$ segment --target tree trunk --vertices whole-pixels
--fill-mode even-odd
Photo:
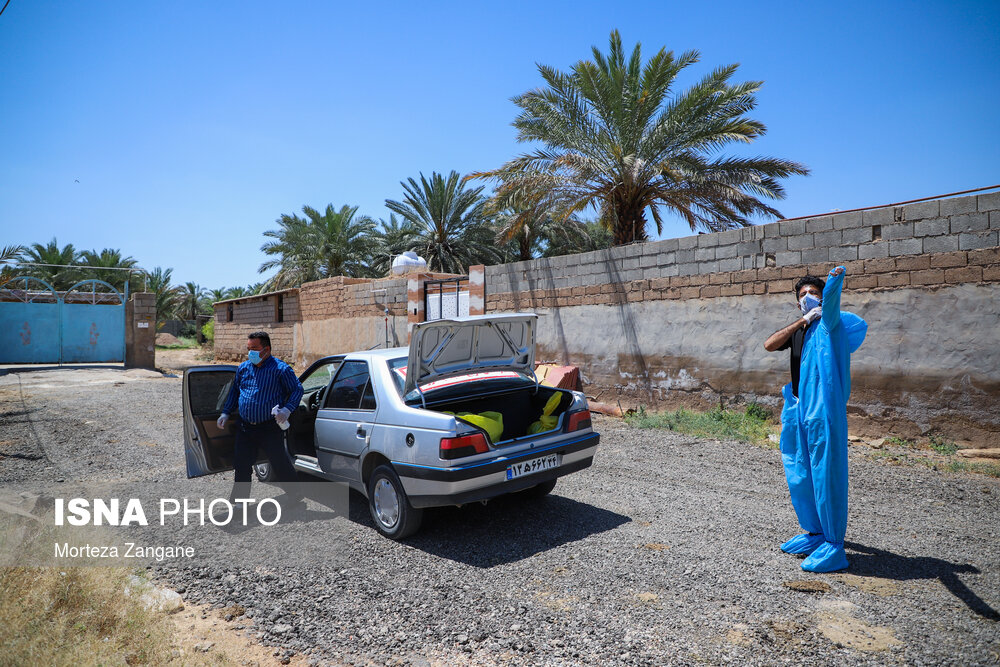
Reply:
[[[530,241],[527,234],[522,232],[522,233],[518,241],[519,249],[519,261],[525,261],[533,259],[530,246]]]
[[[614,222],[613,231],[613,242],[615,246],[648,240],[646,229],[647,223],[644,212],[644,207],[633,202],[627,201],[616,197],[613,203],[617,218]]]

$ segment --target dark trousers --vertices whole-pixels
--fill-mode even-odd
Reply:
[[[297,480],[297,474],[292,465],[284,445],[284,433],[274,420],[268,420],[255,426],[243,420],[236,433],[234,466],[235,470],[235,483],[239,485],[245,483],[248,490],[251,479],[252,467],[257,460],[258,447],[263,450],[271,464],[278,482],[293,482]]]

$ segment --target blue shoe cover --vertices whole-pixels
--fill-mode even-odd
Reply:
[[[843,544],[836,545],[828,542],[824,542],[810,555],[802,562],[801,567],[803,570],[811,572],[831,572],[848,568],[848,563]]]
[[[805,533],[794,537],[782,544],[780,548],[783,552],[790,554],[802,555],[806,555],[810,554],[826,541],[822,534],[815,534]]]

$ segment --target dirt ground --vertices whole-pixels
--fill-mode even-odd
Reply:
[[[401,544],[384,539],[374,530],[364,502],[354,503],[349,515],[330,518],[311,500],[307,514],[288,525],[288,539],[269,543],[270,533],[248,532],[262,548],[262,567],[239,567],[211,556],[208,546],[237,535],[198,531],[183,536],[208,554],[192,566],[163,564],[154,568],[154,581],[181,593],[186,608],[169,618],[183,631],[180,664],[273,664],[288,658],[332,664],[387,664],[396,659],[422,664],[524,665],[804,664],[990,664],[1000,658],[997,540],[1000,480],[982,475],[941,472],[876,455],[888,447],[851,443],[850,570],[832,575],[806,574],[776,546],[797,531],[777,450],[742,443],[695,438],[664,430],[638,430],[616,420],[596,417],[602,441],[593,467],[562,479],[554,493],[541,500],[511,498],[429,513],[423,532]],[[169,485],[170,493],[215,498],[229,490],[228,478],[185,479],[180,372],[185,366],[206,363],[197,350],[170,350],[157,357],[167,374],[108,366],[0,372],[0,480],[56,488],[66,483]],[[324,555],[306,567],[288,563],[294,554]],[[235,605],[246,607],[242,616],[224,610]]]
[[[215,363],[211,348],[193,347],[195,348],[155,349],[155,363],[156,367],[165,371],[180,374],[188,367]]]
[[[242,608],[236,607],[213,608],[209,605],[185,602],[185,608],[169,616],[176,628],[175,639],[178,645],[174,662],[184,665],[208,664],[212,665],[275,666],[284,664],[303,665],[307,663],[306,657],[298,654],[287,656],[285,650],[262,645],[255,638],[256,629],[253,621],[244,617]]]

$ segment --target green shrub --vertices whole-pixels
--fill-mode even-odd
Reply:
[[[1000,464],[972,462],[968,461],[957,460],[947,463],[945,469],[954,472],[969,472],[981,474],[996,478],[1000,478]]]
[[[755,402],[751,402],[746,407],[745,412],[747,417],[763,421],[767,421],[773,419],[773,412],[768,408]]]
[[[761,443],[766,442],[771,429],[771,423],[768,417],[762,417],[760,412],[729,410],[718,407],[706,412],[699,412],[686,409],[660,413],[648,413],[643,406],[637,412],[626,417],[627,423],[636,428],[664,428],[693,436]]]
[[[948,455],[953,455],[957,453],[959,447],[953,442],[949,441],[938,435],[930,435],[930,445],[931,449],[941,454]]]
[[[207,321],[202,327],[202,333],[206,341],[210,342],[214,341],[214,318]]]

